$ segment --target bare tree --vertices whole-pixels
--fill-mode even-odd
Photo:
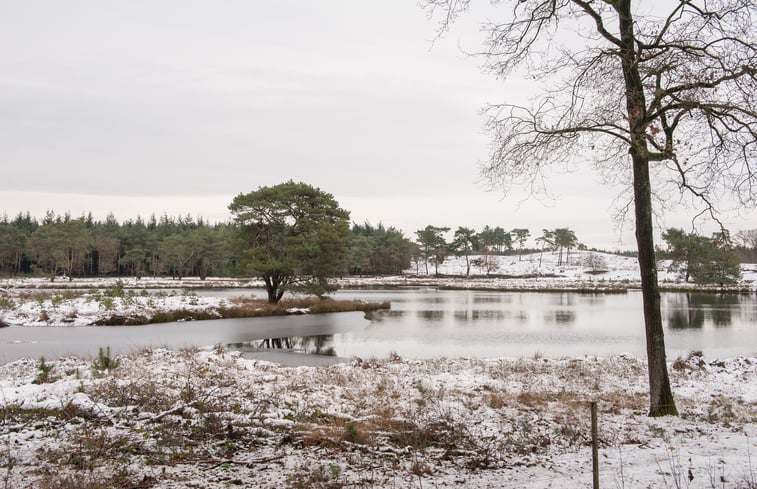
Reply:
[[[757,250],[757,229],[751,229],[747,230],[742,230],[736,233],[734,240],[738,245],[748,249]]]
[[[593,274],[603,273],[607,271],[607,262],[604,257],[598,254],[592,252],[585,257],[582,264],[591,270],[589,271]]]
[[[677,414],[668,378],[653,237],[653,194],[664,195],[667,201],[695,202],[698,217],[718,218],[717,204],[725,195],[747,208],[755,205],[755,145],[757,138],[756,84],[757,33],[752,20],[757,14],[756,0],[500,0],[492,3],[506,9],[502,21],[484,24],[488,39],[484,56],[486,68],[501,78],[520,70],[546,87],[528,108],[508,103],[488,107],[489,127],[494,138],[493,153],[481,172],[494,185],[507,191],[514,185],[526,185],[537,193],[544,191],[542,178],[544,170],[564,168],[566,162],[591,159],[596,169],[610,182],[632,182],[635,226],[642,283],[650,391],[650,416]],[[471,0],[425,0],[433,15],[442,12],[442,33],[456,17],[468,9]]]

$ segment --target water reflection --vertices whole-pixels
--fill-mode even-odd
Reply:
[[[441,321],[444,317],[445,314],[444,311],[438,310],[422,310],[417,312],[417,317],[418,317],[426,321]]]
[[[559,310],[555,312],[555,322],[563,324],[569,324],[575,322],[576,316],[575,312],[570,310]]]
[[[334,348],[334,335],[311,335],[309,336],[296,336],[273,338],[268,338],[240,344],[230,344],[226,346],[246,349],[251,348],[255,350],[286,350],[313,355],[332,356],[336,356],[336,352]]]
[[[595,306],[600,305],[605,303],[606,296],[603,294],[581,294],[579,297],[579,303]]]
[[[495,310],[476,310],[472,312],[471,318],[474,320],[503,320],[509,317],[510,313],[509,311]]]
[[[480,321],[515,321],[521,323],[528,321],[528,315],[523,311],[497,310],[456,310],[453,314],[454,319],[457,324],[465,326],[471,326]]]
[[[381,310],[374,313],[371,320],[373,322],[381,322],[385,320],[399,319],[403,317],[406,313],[406,311],[394,309],[388,310]]]
[[[421,302],[428,304],[442,304],[447,303],[448,299],[444,297],[440,297],[430,296],[432,297],[427,297],[423,298]]]
[[[732,315],[734,310],[738,310],[741,302],[741,296],[733,294],[703,294],[690,293],[686,294],[678,294],[667,297],[668,313],[668,321],[670,329],[699,329],[704,327],[706,320],[710,319],[713,325],[717,327],[726,327],[731,326],[733,319]]]
[[[668,317],[669,327],[672,329],[676,329],[680,330],[685,329],[701,329],[704,325],[704,312],[700,310],[674,309],[669,312]]]
[[[473,297],[473,303],[476,304],[494,303],[511,302],[511,297],[507,297],[503,295],[498,296],[493,296]]]
[[[551,300],[552,305],[566,306],[575,306],[576,294],[574,293],[560,293],[552,295]]]
[[[568,325],[574,323],[576,319],[576,315],[575,311],[571,310],[557,310],[546,313],[544,316],[544,323],[555,323],[563,325]]]
[[[741,297],[737,295],[722,294],[710,296],[710,302],[707,301],[708,296],[696,294],[695,299],[700,303],[708,305],[710,314],[714,325],[718,327],[730,326],[732,323],[732,312],[739,307]]]

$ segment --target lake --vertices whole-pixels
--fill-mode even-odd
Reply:
[[[145,347],[170,347],[228,345],[250,356],[296,364],[318,362],[336,358],[384,358],[393,352],[407,358],[430,358],[442,356],[496,357],[609,355],[627,352],[639,356],[645,355],[641,292],[631,290],[626,294],[599,294],[439,290],[435,288],[405,288],[386,290],[341,290],[335,296],[340,299],[389,300],[393,307],[366,320],[361,313],[349,313],[169,323],[141,326],[97,327],[20,327],[0,329],[0,363],[28,356],[53,358],[66,354],[95,355],[99,347],[110,346],[114,353],[127,353]],[[749,295],[684,293],[662,293],[662,309],[669,360],[693,350],[702,350],[708,358],[757,355],[757,296]],[[249,291],[228,289],[221,291],[197,291],[204,295],[250,295]],[[316,353],[326,356],[293,355],[289,351]]]
[[[645,355],[645,346],[641,291],[631,291],[626,294],[455,291],[425,289],[413,291],[345,291],[343,297],[391,300],[393,309],[379,315],[363,330],[334,337],[336,354],[352,353],[361,356],[382,356],[389,350],[408,357],[461,356],[488,357],[517,357],[538,354],[549,356],[603,355],[627,352],[641,356]],[[757,298],[753,295],[663,293],[661,303],[668,351],[671,358],[695,350],[703,350],[709,357],[757,354]]]

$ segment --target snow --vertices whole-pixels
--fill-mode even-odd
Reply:
[[[585,290],[608,291],[640,287],[639,265],[636,258],[590,251],[572,251],[564,264],[559,264],[559,254],[550,252],[505,256],[491,256],[487,258],[496,264],[488,275],[485,269],[471,265],[470,276],[466,276],[466,260],[464,256],[448,256],[438,267],[438,277],[433,263],[428,263],[428,275],[424,263],[420,262],[400,276],[372,277],[346,277],[339,280],[339,285],[347,287],[372,286],[439,286],[457,288],[482,288],[502,290]],[[660,260],[658,264],[658,280],[662,290],[686,290],[693,289],[717,291],[727,290],[745,292],[757,292],[757,264],[741,264],[742,274],[738,284],[722,286],[702,286],[684,282],[679,274],[670,269],[670,260]],[[598,260],[602,267],[591,267],[589,262]],[[469,256],[468,260],[472,263],[481,256]]]
[[[489,275],[503,275],[514,278],[500,279],[488,279],[494,283],[528,285],[534,286],[540,283],[553,283],[571,286],[578,284],[621,284],[638,286],[640,281],[638,260],[636,258],[607,253],[588,251],[571,251],[568,257],[563,253],[563,263],[559,264],[560,260],[557,252],[534,253],[521,255],[495,256],[488,257],[495,265]],[[449,256],[438,266],[438,273],[443,276],[466,278],[466,261],[464,256]],[[658,265],[658,280],[662,286],[674,284],[678,287],[692,287],[695,285],[683,283],[680,275],[670,268],[671,260],[659,260]],[[757,264],[742,264],[742,274],[739,285],[755,287],[757,279]],[[406,271],[406,275],[426,276],[426,269],[424,263],[420,263]],[[471,265],[470,274],[479,280],[488,273],[484,268]],[[435,271],[434,265],[430,262],[428,266],[429,275],[433,275]],[[483,257],[477,255],[468,257],[471,263]]]
[[[14,307],[2,311],[0,318],[10,325],[37,326],[82,326],[95,324],[98,320],[112,316],[129,317],[143,316],[150,317],[159,312],[184,310],[189,311],[201,311],[218,314],[218,309],[228,304],[223,297],[201,297],[186,291],[152,294],[143,289],[141,293],[127,291],[123,297],[111,297],[103,294],[99,291],[84,290],[82,295],[62,293],[58,290],[38,289],[35,297],[29,297],[26,289],[12,288],[4,295],[14,303]],[[98,279],[97,283],[112,287],[115,279],[108,284]],[[23,283],[28,286],[36,282],[28,278]],[[76,284],[81,287],[84,280]],[[92,282],[86,280],[88,287]]]
[[[711,360],[695,355],[674,360],[668,368],[681,417],[647,418],[646,362],[629,354],[608,357],[471,359],[461,358],[427,360],[358,358],[337,365],[293,367],[252,359],[218,348],[204,350],[146,350],[119,357],[120,366],[104,373],[93,370],[91,359],[72,357],[55,359],[47,382],[40,382],[39,361],[27,358],[0,366],[0,478],[6,487],[55,487],[56,482],[69,481],[72,488],[97,481],[101,487],[219,488],[226,487],[454,487],[583,488],[592,485],[589,402],[598,402],[601,488],[757,488],[757,375],[757,357]],[[181,289],[167,294],[141,289],[254,286],[259,284],[221,279],[172,281],[160,279],[125,280],[123,297],[104,297],[102,290],[116,286],[115,278],[51,283],[33,279],[0,280],[3,322],[31,326],[91,324],[105,315],[145,315],[167,310],[212,310],[225,304],[222,297],[197,296]],[[438,268],[444,279],[417,275],[422,265],[400,277],[342,278],[341,286],[406,285],[506,288],[606,288],[639,286],[636,259],[602,254],[608,272],[596,275],[587,273],[589,252],[571,252],[569,264],[559,265],[553,253],[500,257],[498,274],[522,278],[465,278],[465,257],[450,257]],[[692,288],[660,263],[659,275],[662,286]],[[744,265],[740,288],[755,291],[757,265]],[[64,294],[61,289],[83,289],[83,294]]]
[[[216,350],[148,350],[120,358],[121,366],[106,375],[95,375],[87,359],[63,358],[55,363],[53,383],[32,384],[38,372],[34,360],[20,360],[0,367],[0,399],[5,421],[0,437],[5,466],[6,487],[37,487],[49,482],[49,473],[59,478],[108,478],[125,473],[132,482],[146,481],[160,488],[283,487],[589,487],[591,482],[590,401],[599,403],[600,477],[602,487],[753,488],[756,467],[750,456],[757,447],[757,358],[708,361],[700,357],[680,360],[670,369],[681,417],[647,418],[645,362],[629,355],[604,358],[437,359],[432,361],[361,359],[333,366],[289,368]]]

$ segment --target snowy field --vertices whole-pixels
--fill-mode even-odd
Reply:
[[[488,275],[485,267],[472,264],[481,256],[469,256],[470,276],[466,278],[467,266],[465,256],[449,256],[438,267],[438,274],[445,278],[435,278],[436,270],[433,263],[428,263],[428,275],[425,263],[418,263],[401,277],[385,277],[372,279],[346,278],[339,282],[343,285],[380,284],[393,285],[424,283],[464,288],[471,287],[533,290],[538,289],[594,289],[628,287],[640,287],[639,265],[636,258],[604,253],[581,251],[572,251],[568,257],[563,255],[564,262],[558,266],[559,254],[550,252],[527,254],[520,256],[492,256],[488,258],[495,264],[489,266]],[[658,264],[658,280],[662,288],[697,288],[693,283],[685,283],[679,273],[670,269],[670,260],[660,260]],[[742,264],[742,275],[736,287],[757,290],[757,264]],[[508,278],[496,278],[497,274]]]
[[[628,355],[610,357],[473,359],[457,358],[420,361],[393,356],[385,359],[354,358],[349,364],[295,368],[249,359],[219,347],[202,350],[146,350],[115,358],[97,358],[23,359],[0,366],[0,487],[7,488],[406,488],[466,487],[477,488],[591,488],[590,401],[599,403],[600,477],[602,488],[702,488],[757,489],[757,358],[708,359],[696,354],[670,361],[671,381],[681,417],[647,418],[647,385],[645,360]],[[95,289],[67,296],[59,290],[44,295],[48,282],[29,279],[0,281],[1,319],[14,325],[89,324],[105,314],[220,307],[225,299],[192,295],[191,287],[255,285],[220,279],[178,281],[124,278],[125,295],[113,298]],[[341,280],[342,285],[428,284],[496,288],[569,288],[633,286],[639,282],[636,259],[604,255],[608,273],[589,275],[585,254],[571,252],[571,263],[558,267],[555,255],[545,253],[539,266],[539,255],[501,257],[497,274],[536,276],[528,279],[464,278],[465,258],[448,258],[438,272],[456,278],[398,277]],[[116,280],[75,280],[53,283],[57,287],[108,289]],[[746,265],[740,286],[754,291],[757,265]],[[661,283],[681,286],[679,279],[661,264]],[[176,289],[169,293],[141,292],[154,287]]]
[[[0,446],[0,479],[6,487],[275,488],[329,487],[412,488],[452,487],[493,488],[591,488],[590,401],[598,402],[601,488],[755,488],[757,471],[757,357],[708,362],[697,356],[676,361],[671,368],[672,384],[682,416],[653,419],[645,416],[647,387],[644,361],[633,357],[553,359],[441,359],[431,361],[356,359],[351,364],[287,368],[220,350],[148,350],[119,358],[120,364],[108,371],[96,370],[90,360],[62,358],[42,378],[38,362],[23,359],[0,367],[0,396],[3,418]]]

